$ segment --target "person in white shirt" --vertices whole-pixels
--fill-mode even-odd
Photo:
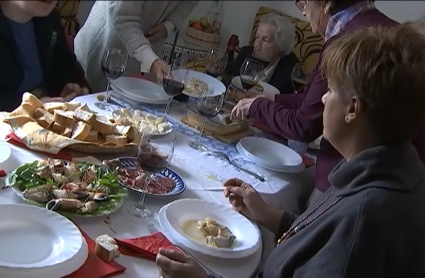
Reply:
[[[198,1],[96,1],[85,23],[75,38],[75,53],[86,74],[86,79],[95,92],[106,90],[107,80],[101,69],[102,58],[106,49],[111,47],[126,50],[129,55],[128,65],[124,75],[130,75],[140,73],[141,66],[154,75],[158,81],[162,81],[163,77],[169,70],[168,65],[159,58],[166,37],[170,35],[174,29],[179,28],[184,20],[191,12],[196,5]]]

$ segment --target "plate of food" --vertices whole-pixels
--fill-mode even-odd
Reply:
[[[185,85],[185,89],[183,90],[183,94],[190,96],[190,97],[199,98],[202,93],[206,90],[208,90],[214,95],[219,95],[225,93],[226,89],[223,83],[219,80],[215,78],[204,73],[199,72],[195,71],[189,70],[188,77]]]
[[[147,174],[141,169],[137,167],[137,157],[121,157],[107,162],[109,169],[117,169],[118,179],[121,185],[131,191],[139,194],[143,192],[143,189],[146,189],[146,196],[157,197],[168,197],[180,194],[187,188],[181,176],[174,171],[168,168],[156,174],[154,179],[150,181],[147,178]],[[147,186],[145,182],[149,182]]]
[[[240,258],[251,255],[257,251],[261,244],[261,239],[258,227],[242,215],[227,207],[208,201],[197,199],[182,199],[173,202],[161,209],[159,220],[163,229],[171,232],[171,236],[177,241],[189,248],[207,255],[225,258]]]
[[[165,117],[159,117],[144,111],[139,110],[135,109],[131,109],[121,108],[122,109],[115,110],[112,114],[116,123],[120,125],[127,126],[132,126],[138,130],[141,134],[145,133],[148,135],[164,135],[170,133],[172,130],[173,125],[167,121]]]
[[[129,192],[118,183],[118,171],[111,170],[104,166],[87,163],[75,163],[60,159],[47,158],[29,163],[23,164],[13,171],[9,173],[5,179],[5,185],[13,188],[17,194],[29,204],[57,211],[63,215],[69,217],[90,217],[107,215],[117,210],[122,206],[124,199]]]

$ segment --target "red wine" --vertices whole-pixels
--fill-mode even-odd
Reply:
[[[255,82],[253,78],[249,76],[241,76],[241,82],[244,89],[245,90],[247,91],[254,87],[258,82]]]
[[[167,158],[156,153],[140,153],[137,158],[137,162],[140,167],[145,171],[149,173],[158,173],[162,171],[167,168],[168,164]]]
[[[165,91],[169,96],[173,97],[181,94],[184,89],[184,84],[175,80],[169,79],[164,79],[163,82],[163,86]]]
[[[198,111],[201,116],[207,118],[212,118],[218,115],[219,112],[216,106],[210,107],[199,107],[198,105]]]
[[[124,73],[124,69],[121,67],[109,68],[102,66],[102,70],[107,78],[110,79],[114,80],[118,78]]]

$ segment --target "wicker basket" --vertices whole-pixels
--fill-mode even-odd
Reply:
[[[185,42],[186,41],[195,45],[207,48],[214,48],[218,46],[220,42],[221,36],[220,34],[212,34],[197,30],[189,26],[188,25],[186,32]]]

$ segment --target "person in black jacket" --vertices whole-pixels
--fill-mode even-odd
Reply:
[[[262,62],[264,66],[264,77],[262,81],[270,84],[278,89],[281,94],[287,94],[294,93],[291,76],[293,68],[299,61],[295,54],[292,52],[294,44],[295,34],[295,27],[292,22],[278,15],[272,14],[261,19],[256,33],[256,37],[253,46],[246,46],[241,48],[239,53],[234,62],[233,68],[234,70],[233,76],[239,76],[241,67],[246,58],[253,58]]]
[[[87,88],[81,88],[85,80],[78,66],[76,58],[67,44],[59,13],[55,8],[57,1],[0,1],[0,51],[1,55],[0,64],[0,86],[3,98],[0,102],[0,111],[11,111],[20,105],[22,94],[30,91],[44,102],[55,101],[67,101],[76,96],[87,92]]]

